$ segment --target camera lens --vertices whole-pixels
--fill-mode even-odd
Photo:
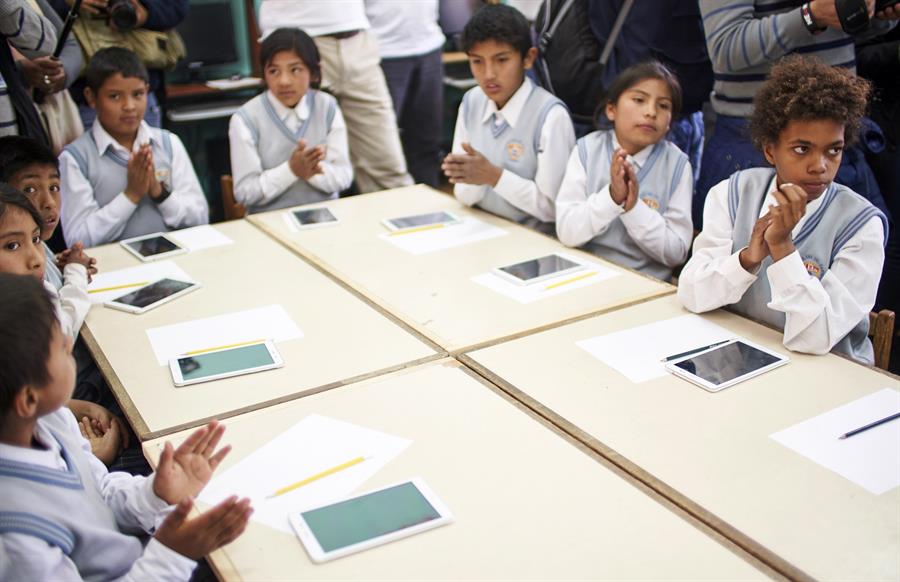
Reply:
[[[130,0],[109,0],[107,6],[110,23],[118,30],[124,32],[133,30],[137,24],[137,15],[134,7]]]

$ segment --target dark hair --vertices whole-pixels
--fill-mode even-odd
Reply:
[[[783,59],[773,66],[765,83],[757,93],[754,100],[754,110],[748,124],[753,143],[760,151],[768,143],[775,143],[791,121],[831,120],[844,125],[844,136],[846,145],[851,145],[856,141],[862,117],[865,113],[871,88],[870,83],[845,69],[831,66],[815,58],[794,55]]]
[[[677,119],[680,114],[682,106],[682,89],[676,75],[667,67],[657,60],[650,60],[630,66],[624,70],[617,76],[606,90],[595,113],[595,124],[599,127],[609,125],[605,113],[607,104],[616,104],[621,95],[638,83],[648,79],[657,79],[666,83],[670,91],[672,102],[672,120]]]
[[[0,221],[4,217],[9,207],[17,207],[28,212],[35,222],[36,226],[39,227],[43,224],[43,219],[41,215],[24,193],[4,182],[0,182]]]
[[[3,356],[0,360],[0,414],[4,414],[10,409],[13,399],[27,385],[43,387],[51,380],[47,365],[54,325],[58,325],[53,304],[41,281],[31,276],[0,273],[0,343],[3,347]]]
[[[274,31],[263,40],[260,47],[260,63],[263,70],[269,65],[277,53],[286,51],[296,53],[310,72],[311,81],[310,83],[313,88],[318,88],[321,81],[321,69],[319,52],[312,38],[305,32],[296,28],[279,28]]]
[[[89,61],[84,74],[87,86],[96,94],[108,78],[118,73],[127,78],[138,78],[149,84],[149,75],[145,66],[132,51],[119,47],[109,47],[97,51]]]
[[[485,5],[477,10],[465,26],[461,38],[461,44],[463,51],[467,53],[471,51],[475,44],[492,40],[498,43],[510,45],[524,57],[532,46],[531,30],[528,21],[521,12],[509,6],[499,5]]]
[[[58,171],[58,161],[51,150],[34,139],[23,136],[5,136],[0,138],[0,181],[7,182],[11,181],[12,177],[24,168],[35,165],[44,165],[51,166]]]

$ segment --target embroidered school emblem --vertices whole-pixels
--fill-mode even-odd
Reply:
[[[649,195],[640,198],[651,210],[658,211],[660,206],[659,201],[655,198]]]
[[[170,170],[166,168],[157,168],[155,171],[155,177],[158,182],[163,182],[168,184],[170,176]]]
[[[803,261],[803,263],[808,273],[812,276],[818,279],[822,279],[822,268],[816,260],[812,258],[808,258]]]
[[[508,142],[506,147],[509,160],[514,162],[517,161],[524,155],[525,151],[524,145],[521,142],[515,141]]]

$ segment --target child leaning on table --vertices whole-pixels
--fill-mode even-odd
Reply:
[[[729,304],[734,311],[784,330],[784,346],[794,351],[821,354],[834,350],[870,365],[874,359],[873,348],[867,336],[869,311],[873,307],[883,264],[887,225],[886,217],[868,201],[850,189],[834,182],[844,148],[855,141],[870,91],[868,82],[841,68],[832,67],[814,59],[794,56],[785,58],[772,68],[769,78],[757,94],[750,123],[752,139],[773,167],[741,170],[712,188],[705,200],[703,230],[694,242],[693,255],[679,277],[678,299],[691,311],[704,312]]]
[[[157,472],[148,478],[109,472],[91,453],[71,413],[64,407],[73,390],[75,370],[71,339],[61,331],[50,298],[36,277],[1,273],[0,278],[0,345],[4,346],[4,357],[0,362],[0,494],[0,580],[113,580],[189,580],[197,559],[237,538],[244,530],[252,510],[247,499],[230,498],[192,520],[187,518],[194,498],[205,485],[231,447],[216,448],[225,429],[214,421],[195,432],[175,450],[168,442],[163,450]]]

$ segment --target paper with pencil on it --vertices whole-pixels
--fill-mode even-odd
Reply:
[[[735,337],[733,333],[695,314],[688,314],[576,342],[578,346],[608,366],[616,370],[635,383],[645,382],[668,374],[661,360],[669,356]]]
[[[163,260],[157,262],[142,264],[137,266],[124,269],[106,272],[102,271],[94,276],[88,287],[88,291],[92,304],[100,304],[133,291],[138,288],[163,278],[169,278],[186,281],[194,281],[184,270],[171,260]]]
[[[862,487],[873,494],[880,495],[900,486],[900,418],[884,423],[844,439],[839,438],[847,433],[900,411],[900,392],[890,388],[885,388],[773,434],[770,438]]]
[[[384,233],[380,237],[401,249],[411,254],[420,255],[464,245],[505,235],[508,231],[477,219],[469,217],[456,224],[445,225],[436,225]]]
[[[233,240],[214,227],[209,225],[202,225],[168,233],[166,234],[183,247],[187,248],[189,252],[193,252],[209,248],[233,244]]]
[[[308,507],[324,504],[348,496],[412,444],[409,440],[339,420],[318,415],[309,415],[219,475],[215,476],[199,495],[198,500],[213,505],[232,495],[246,496],[251,499],[254,510],[252,519],[287,533],[294,533],[288,521],[288,513]],[[289,491],[273,496],[274,492],[296,486]]]
[[[278,342],[286,341],[303,337],[303,333],[281,305],[270,305],[264,307],[183,322],[176,324],[148,329],[146,332],[158,361],[159,365],[166,365],[170,359],[185,354],[269,339]]]

